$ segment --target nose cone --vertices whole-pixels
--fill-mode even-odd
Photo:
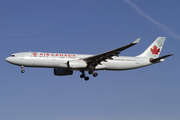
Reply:
[[[4,59],[6,60],[6,61],[12,64],[15,64],[15,66],[18,62],[18,60],[16,56],[14,55],[16,54],[13,54],[8,57]]]
[[[13,58],[9,57],[8,56],[5,60],[10,63],[13,64],[14,62]]]
[[[9,58],[8,56],[5,60],[8,62],[9,62]]]

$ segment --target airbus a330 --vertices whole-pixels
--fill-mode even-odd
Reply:
[[[89,78],[85,73],[86,70],[90,75],[91,73],[94,77],[98,76],[98,73],[94,71],[103,70],[114,70],[116,71],[133,69],[151,65],[156,63],[163,62],[165,58],[173,55],[174,54],[170,54],[160,57],[159,56],[166,38],[167,37],[158,37],[143,53],[139,55],[134,57],[126,56],[119,56],[120,52],[136,44],[140,41],[140,38],[129,44],[124,46],[110,51],[95,55],[78,54],[56,53],[31,52],[22,52],[13,54],[6,58],[6,61],[12,64],[17,65],[21,67],[21,72],[23,73],[25,72],[24,67],[37,67],[50,68],[54,68],[54,75],[63,76],[68,75],[72,75],[74,70],[75,71],[80,71],[81,73],[80,77],[85,79],[86,81],[90,79]]]

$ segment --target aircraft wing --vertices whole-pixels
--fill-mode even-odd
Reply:
[[[112,59],[113,56],[119,56],[117,55],[121,53],[120,52],[136,44],[140,41],[140,38],[138,38],[138,39],[131,43],[122,47],[109,51],[99,54],[84,58],[82,59],[85,61],[89,63],[92,63],[93,66],[97,66],[99,64],[103,61],[106,61],[106,59]]]

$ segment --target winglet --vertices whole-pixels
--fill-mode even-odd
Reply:
[[[138,39],[137,39],[132,43],[135,44],[139,43],[140,39],[139,37]]]

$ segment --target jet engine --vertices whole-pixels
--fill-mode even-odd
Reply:
[[[87,67],[87,63],[85,61],[81,60],[70,60],[72,61],[68,61],[67,64],[69,68],[86,68]]]
[[[73,71],[72,70],[62,69],[58,68],[54,68],[54,75],[61,76],[72,75],[73,73]]]

